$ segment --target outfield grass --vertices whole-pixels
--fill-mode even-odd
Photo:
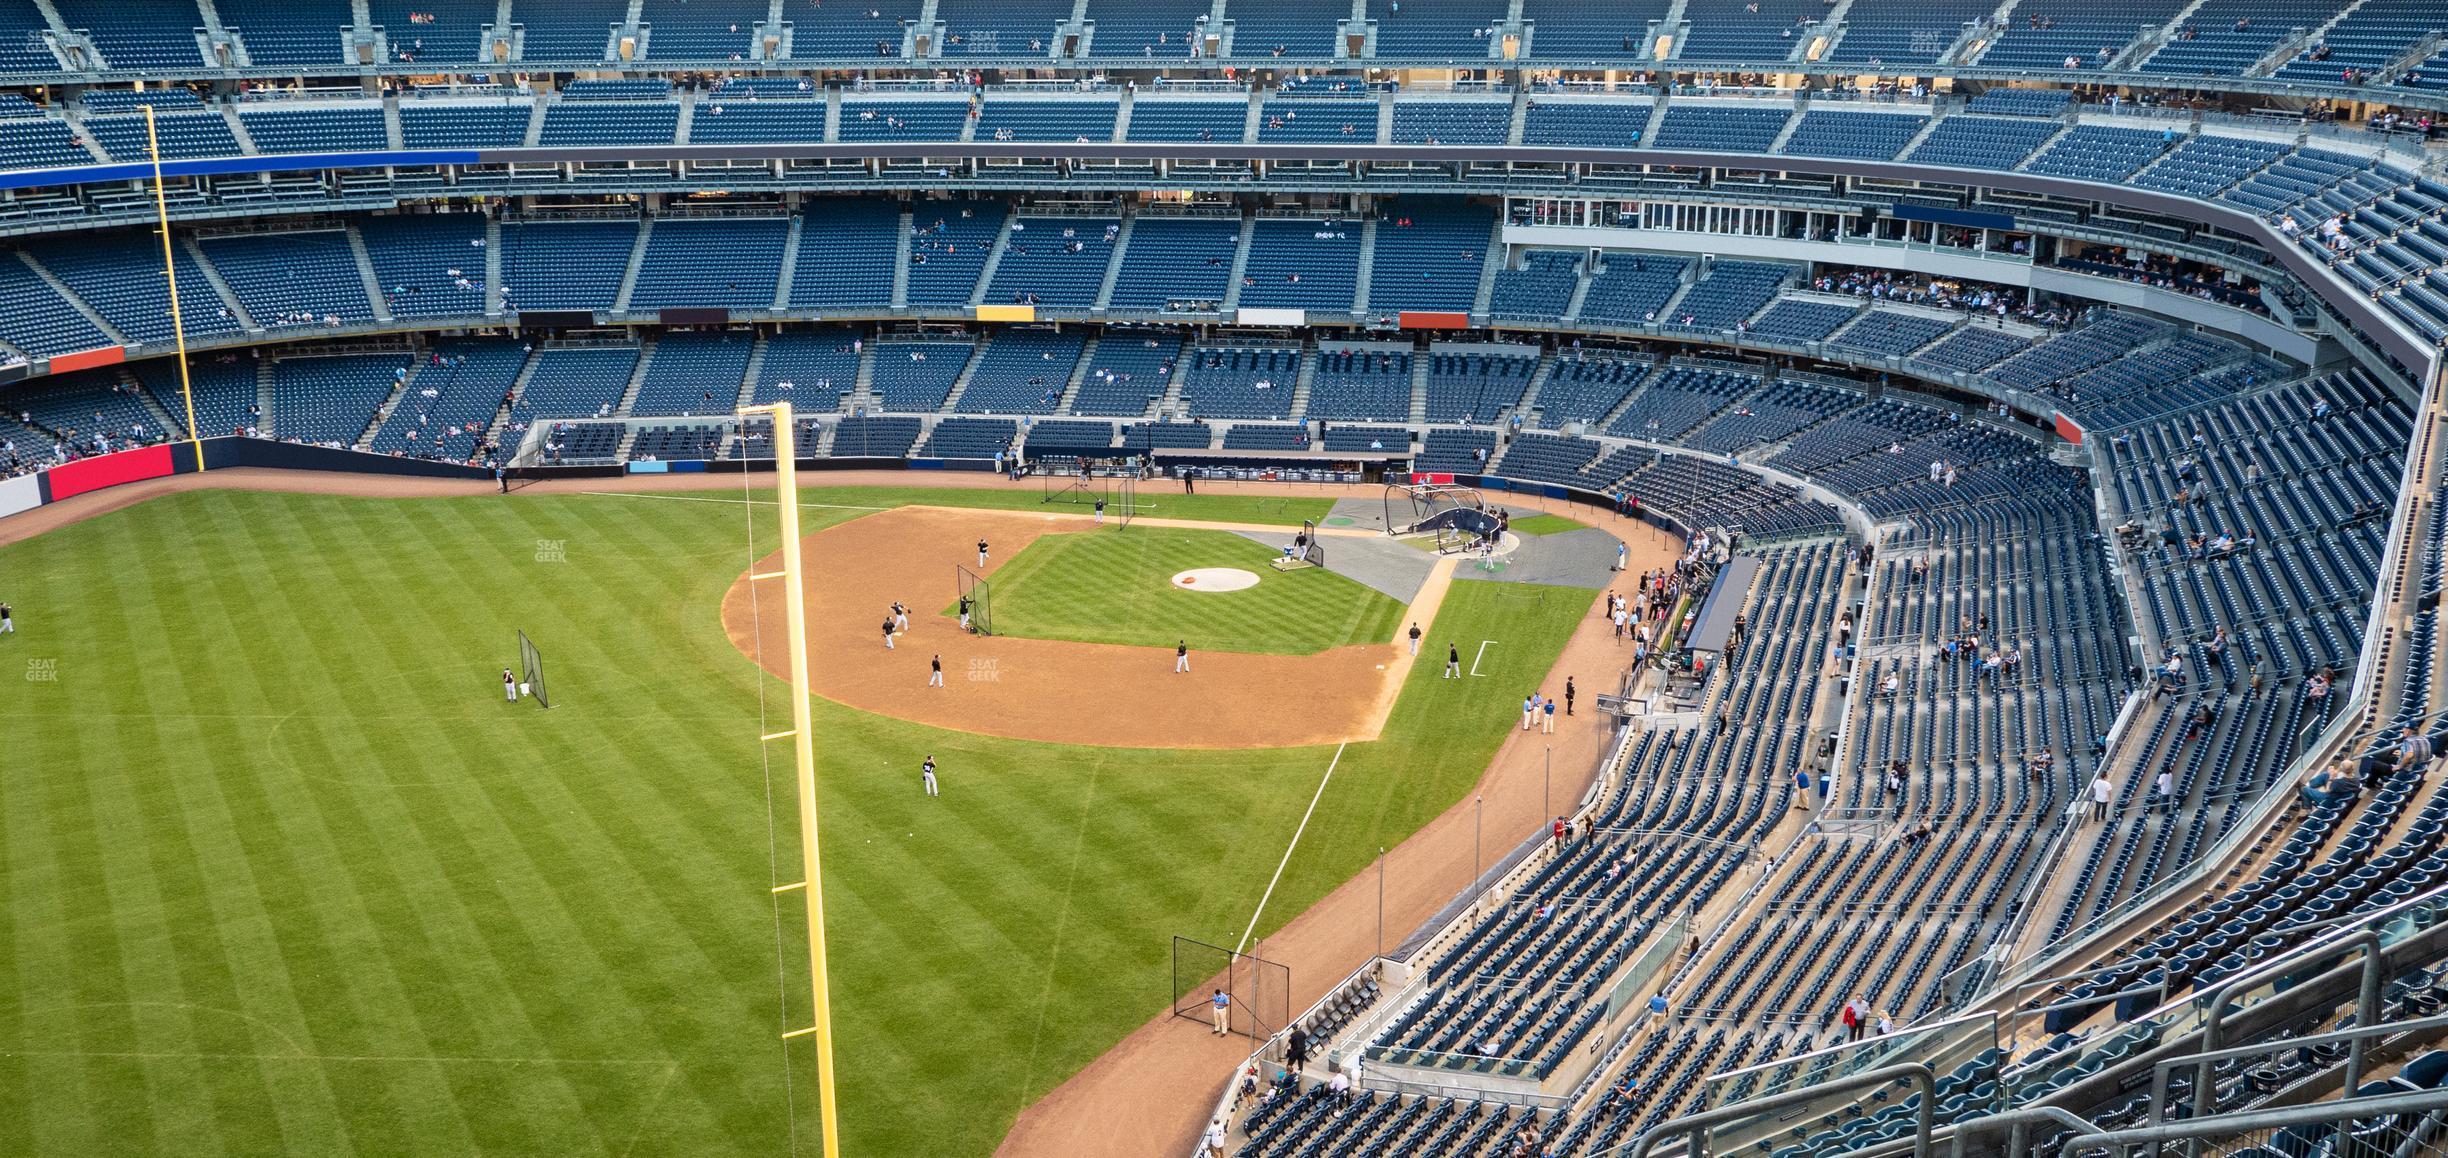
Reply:
[[[1525,535],[1538,536],[1562,533],[1585,528],[1588,524],[1560,515],[1542,514],[1512,520],[1508,527],[1514,532]]]
[[[1152,527],[1039,537],[993,575],[995,630],[999,635],[1164,647],[1186,639],[1199,650],[1305,655],[1354,643],[1382,643],[1391,639],[1405,605],[1344,576],[1315,567],[1280,573],[1269,566],[1282,552],[1229,532]],[[1171,577],[1185,570],[1217,567],[1239,568],[1258,576],[1258,585],[1237,591],[1191,591],[1172,586]]]
[[[0,642],[0,722],[11,748],[0,792],[0,1154],[774,1155],[790,1147],[792,1097],[810,1128],[809,1052],[777,1040],[808,1018],[797,905],[773,906],[771,885],[797,878],[786,758],[770,787],[758,760],[759,694],[782,697],[723,636],[718,601],[747,559],[741,519],[718,505],[580,496],[394,501],[207,490],[175,495],[0,549],[19,632]],[[1188,752],[1068,748],[963,735],[817,705],[845,1142],[860,1155],[987,1155],[1019,1111],[1164,1004],[1168,936],[1236,939],[1332,751]],[[1464,793],[1503,738],[1516,704],[1587,609],[1587,592],[1556,592],[1537,605],[1495,583],[1456,582],[1429,638],[1493,638],[1480,680],[1410,682],[1382,741],[1350,747],[1260,930],[1286,920]],[[497,689],[519,627],[539,640],[557,707],[502,704]],[[918,794],[914,761],[929,751],[943,764],[943,799]],[[809,511],[811,529],[856,511]]]

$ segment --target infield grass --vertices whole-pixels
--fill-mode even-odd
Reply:
[[[1161,647],[1185,640],[1196,650],[1305,655],[1348,644],[1382,643],[1392,639],[1404,604],[1330,570],[1309,568],[1280,573],[1269,566],[1282,552],[1230,532],[1156,527],[1134,527],[1038,537],[993,576],[995,628],[1000,635]],[[1188,591],[1172,585],[1172,575],[1199,568],[1234,568],[1256,575],[1256,586],[1234,591]]]
[[[0,550],[18,633],[0,638],[0,873],[0,1153],[32,1155],[778,1155],[813,1147],[809,1048],[779,1036],[808,1022],[800,911],[770,888],[798,878],[787,752],[758,749],[759,697],[784,697],[722,634],[718,601],[750,556],[737,508],[560,495],[399,501],[202,490],[151,501]],[[988,1155],[1021,1109],[1165,1006],[1167,938],[1236,939],[1333,750],[1167,751],[1071,748],[949,733],[819,702],[816,710],[844,1138],[854,1155]],[[1427,663],[1405,688],[1382,741],[1351,746],[1258,931],[1279,925],[1468,791],[1589,602],[1585,591],[1530,601],[1500,584],[1460,581],[1445,601],[1429,640],[1489,638],[1481,679],[1440,681]],[[497,681],[522,627],[539,642],[557,707],[503,704]],[[915,762],[931,752],[943,767],[941,800],[919,795]],[[772,544],[771,508],[753,508],[760,549]],[[809,531],[857,512],[810,510]]]

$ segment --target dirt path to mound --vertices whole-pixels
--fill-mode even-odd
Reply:
[[[1249,1037],[1217,1038],[1204,1024],[1158,1012],[1119,1044],[1023,1112],[997,1152],[997,1158],[1148,1158],[1190,1154],[1233,1070],[1254,1048]],[[1493,863],[1583,794],[1611,733],[1604,718],[1586,711],[1559,722],[1556,735],[1512,731],[1472,795],[1432,821],[1386,855],[1383,925],[1387,949],[1437,913],[1476,877],[1475,856]],[[1290,967],[1294,1011],[1303,1010],[1379,952],[1378,876],[1370,871],[1345,883],[1249,952]],[[1588,614],[1544,682],[1552,687],[1571,674],[1582,689],[1613,688],[1628,661],[1592,598]],[[1633,572],[1670,564],[1680,551],[1675,540],[1652,527],[1585,509],[1568,512],[1626,540]]]
[[[1272,748],[1371,740],[1380,733],[1412,658],[1393,641],[1347,646],[1305,656],[1232,653],[1193,648],[1190,674],[1174,673],[1174,649],[970,634],[941,610],[955,601],[954,566],[976,567],[976,542],[992,543],[987,577],[1045,533],[1091,533],[1096,525],[1084,516],[911,505],[864,515],[806,536],[804,550],[814,692],[856,708],[963,732],[1077,745],[1165,748]],[[723,623],[734,644],[779,676],[787,663],[780,593],[741,577],[723,599]],[[910,628],[885,649],[881,623],[895,600],[911,607]],[[1431,617],[1446,585],[1432,582],[1413,606],[1419,617]],[[942,656],[946,686],[928,687],[930,658]],[[779,552],[755,564],[755,571],[779,569]]]

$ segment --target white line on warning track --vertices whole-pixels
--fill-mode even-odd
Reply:
[[[1343,753],[1345,745],[1339,744],[1337,750],[1295,832],[1241,939],[1237,944],[1233,954],[1237,958],[1247,946],[1262,913],[1315,809]]]

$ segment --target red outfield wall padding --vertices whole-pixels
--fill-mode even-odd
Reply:
[[[1397,316],[1398,324],[1401,329],[1465,329],[1470,326],[1468,312],[1410,311],[1400,311]]]
[[[2083,442],[2085,430],[2062,412],[2054,416],[2054,425],[2057,433],[2063,438],[2072,443],[2079,444]]]
[[[120,364],[126,361],[125,347],[114,346],[54,356],[48,359],[48,372],[61,373],[96,367]]]
[[[75,461],[53,468],[46,475],[50,500],[55,502],[76,495],[144,479],[169,476],[174,473],[173,446],[165,444]]]

